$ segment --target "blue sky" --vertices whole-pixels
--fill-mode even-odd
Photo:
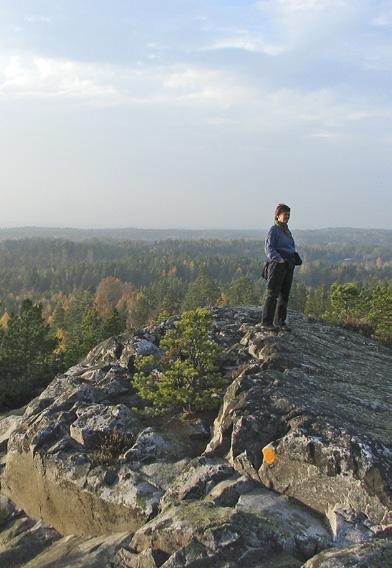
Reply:
[[[160,0],[23,0],[0,0],[0,184],[3,206],[0,213],[1,226],[32,225],[94,227],[125,227],[259,228],[269,226],[276,203],[283,201],[292,206],[292,227],[308,228],[332,226],[375,227],[389,228],[392,209],[392,1],[362,0]]]

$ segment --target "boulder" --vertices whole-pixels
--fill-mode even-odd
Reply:
[[[4,495],[0,495],[0,527],[4,526],[10,520],[20,516],[21,512],[15,505],[15,504]],[[5,536],[3,535],[0,537],[2,538]]]
[[[262,518],[268,518],[272,526],[277,527],[280,533],[280,540],[284,551],[305,558],[310,558],[318,552],[331,545],[331,535],[328,524],[322,517],[292,498],[262,488],[240,495],[236,508],[240,512],[258,516]]]
[[[193,460],[189,463],[166,491],[161,501],[161,507],[164,508],[171,504],[185,499],[199,499],[205,496],[216,484],[225,479],[231,478],[234,473],[233,468],[225,461],[221,459],[198,457]]]
[[[207,548],[196,541],[192,541],[191,543],[171,556],[162,566],[163,568],[237,568],[244,566],[258,568],[299,568],[303,565],[301,561],[286,553],[276,553],[266,557],[263,553],[258,550],[250,550],[249,553],[237,559],[234,555],[231,559],[226,558],[220,561],[216,555]]]
[[[120,405],[90,404],[92,405],[76,408],[76,414],[77,418],[70,426],[70,436],[80,444],[86,447],[96,447],[103,435],[109,436],[115,433],[121,434],[124,437],[128,437],[130,441],[141,430],[140,422],[137,416],[129,410],[128,406]]]
[[[18,427],[22,421],[22,417],[17,415],[10,415],[0,420],[0,453],[7,451],[7,446],[8,440],[10,436]]]
[[[285,554],[296,560],[305,560],[321,550],[326,546],[331,545],[331,540],[328,529],[317,516],[303,510],[302,506],[298,505],[279,503],[278,511],[274,512],[270,502],[264,507],[262,502],[266,494],[259,493],[251,496],[248,500],[240,501],[236,507],[220,507],[207,500],[182,501],[165,510],[135,533],[131,545],[137,553],[149,549],[159,550],[169,555],[189,555],[189,547],[196,548],[197,556],[208,564],[235,560],[238,566],[254,566],[275,555]],[[183,564],[171,564],[179,566]]]
[[[43,518],[63,535],[93,536],[128,530],[135,531],[157,513],[161,497],[192,458],[203,451],[209,438],[209,429],[202,420],[156,419],[153,426],[146,425],[146,419],[135,413],[130,407],[134,401],[129,370],[115,362],[108,363],[102,345],[83,361],[54,379],[41,395],[30,403],[14,431],[10,436],[3,480],[3,491],[33,519]],[[147,338],[138,339],[134,344],[146,347]],[[113,343],[108,342],[109,347],[114,354]]]
[[[112,563],[116,555],[117,551],[128,544],[130,537],[129,533],[121,533],[87,538],[72,536],[63,537],[44,550],[27,563],[23,565],[26,568],[100,568],[112,566],[116,568],[116,565]]]
[[[350,546],[350,547],[326,550],[315,556],[304,564],[302,568],[383,568],[390,568],[392,565],[392,542],[376,539],[372,541]]]
[[[93,467],[91,463],[77,453],[65,452],[58,454],[47,454],[27,452],[19,453],[14,452],[8,463],[3,489],[8,491],[15,502],[21,505],[29,516],[36,519],[42,517],[63,535],[97,535],[128,530],[132,531],[142,525],[156,512],[162,491],[155,487],[144,476],[134,472],[125,466],[111,467],[106,465]],[[11,477],[9,471],[15,472]]]
[[[234,473],[231,477],[220,482],[213,486],[207,495],[206,500],[210,501],[216,505],[224,507],[232,507],[236,505],[241,495],[245,494],[253,490],[257,487],[257,484],[246,476],[241,476],[238,474]]]
[[[42,521],[35,522],[22,514],[21,516],[13,517],[2,523],[0,521],[0,565],[3,568],[16,568],[24,566],[46,549],[62,537],[52,528],[46,525]]]
[[[152,549],[147,549],[139,554],[132,552],[125,548],[121,548],[116,554],[111,564],[117,568],[157,568],[161,566],[167,558],[167,555],[159,551],[156,551]]]

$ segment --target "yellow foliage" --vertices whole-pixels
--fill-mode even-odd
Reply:
[[[56,353],[60,353],[65,351],[66,349],[66,331],[60,328],[56,330],[56,337],[59,341],[59,343],[57,347],[54,351]]]
[[[219,299],[218,300],[218,305],[223,306],[221,305],[226,305],[229,303],[229,299],[227,294],[223,291],[221,291],[221,294]]]
[[[8,323],[10,319],[10,316],[6,310],[0,319],[0,327],[1,327],[6,330],[8,327]]]
[[[101,317],[105,318],[109,316],[112,311],[121,299],[124,293],[125,292],[130,291],[129,283],[125,283],[117,277],[109,276],[101,280],[96,290],[95,301],[96,306]]]

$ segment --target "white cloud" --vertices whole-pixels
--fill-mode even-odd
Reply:
[[[111,70],[98,65],[81,63],[70,60],[21,55],[0,56],[0,98],[9,100],[18,99],[56,97],[91,99],[113,97],[117,91],[111,82],[112,74]]]
[[[347,5],[347,0],[259,0],[256,4],[258,7],[264,9],[266,6],[273,7],[284,13],[302,12],[332,10]]]
[[[328,131],[322,131],[320,132],[316,132],[312,133],[309,135],[311,138],[315,138],[323,141],[332,142],[337,142],[341,138],[339,133],[338,132]]]
[[[142,62],[138,62],[134,67],[129,67],[77,62],[72,60],[23,55],[0,56],[0,100],[20,100],[46,98],[56,98],[60,100],[76,99],[103,104],[115,105],[122,104],[169,104],[173,103],[229,106],[246,100],[250,94],[250,89],[238,82],[236,77],[219,70],[181,65],[162,66],[151,64],[147,66]]]
[[[280,108],[284,110],[284,114],[294,120],[310,125],[314,125],[316,132],[331,133],[337,128],[345,129],[350,128],[350,123],[377,118],[382,119],[392,119],[392,105],[372,102],[359,95],[340,92],[338,88],[329,89],[323,89],[304,91],[289,89],[278,90],[270,95],[270,112],[278,112]]]
[[[217,127],[226,126],[246,131],[287,133],[296,131],[304,136],[338,141],[337,132],[343,134],[353,128],[357,130],[377,119],[392,120],[392,106],[384,101],[368,100],[366,96],[342,91],[338,87],[318,89],[292,88],[275,88],[245,80],[236,73],[219,69],[188,65],[172,65],[166,66],[154,64],[130,67],[85,63],[70,60],[39,57],[31,55],[0,56],[0,100],[20,100],[54,98],[59,101],[75,100],[90,104],[110,106],[121,105],[158,105],[173,109],[182,106],[205,112],[204,122]]]
[[[29,23],[42,23],[47,24],[51,22],[52,18],[48,16],[40,14],[33,14],[25,17],[25,21]]]
[[[390,73],[392,66],[392,43],[380,43],[380,45],[374,46],[370,53],[367,49],[363,49],[363,55],[361,64],[365,69],[372,70],[378,72],[384,73],[386,72]]]
[[[392,24],[392,11],[388,12],[381,13],[374,17],[371,22],[374,26],[379,27],[390,27]]]
[[[240,83],[235,76],[229,74],[219,70],[179,66],[168,70],[168,73],[163,82],[164,87],[174,95],[177,101],[200,103],[211,103],[226,106],[241,103],[255,96],[254,91],[249,87]]]
[[[337,39],[347,38],[347,32],[361,16],[360,5],[356,11],[353,3],[343,0],[265,0],[257,2],[256,6],[262,15],[263,20],[268,21],[269,26],[276,37],[273,43],[280,45],[285,45],[287,51],[300,50],[306,51],[308,55],[314,55],[326,49],[333,50]]]
[[[203,50],[239,49],[250,52],[261,53],[272,56],[276,56],[286,51],[286,47],[282,45],[269,44],[265,42],[259,37],[252,37],[248,35],[241,36],[233,36],[218,40]]]

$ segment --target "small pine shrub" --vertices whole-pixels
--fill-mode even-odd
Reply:
[[[159,359],[153,356],[137,357],[135,362],[136,372],[132,381],[134,387],[140,396],[153,405],[145,410],[154,414],[165,414],[178,412],[190,414],[215,408],[219,405],[226,383],[219,369],[221,350],[220,346],[211,339],[212,318],[208,310],[203,308],[198,308],[183,313],[181,318],[174,329],[167,332],[160,345],[163,354]]]

